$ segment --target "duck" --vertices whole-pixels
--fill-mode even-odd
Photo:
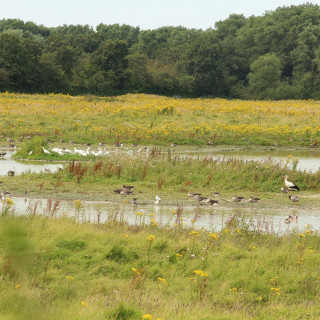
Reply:
[[[288,193],[289,189],[286,187],[282,187],[281,190],[282,193]]]
[[[294,196],[290,195],[289,198],[294,204],[298,204],[299,200],[299,197],[298,196]]]
[[[248,201],[252,203],[256,203],[262,199],[258,198],[255,198],[257,197],[250,196],[250,197]]]
[[[286,187],[290,190],[295,191],[299,191],[300,189],[299,187],[294,184],[294,183],[287,180],[288,176],[286,174],[284,178],[285,179],[284,182]]]
[[[243,199],[244,201],[244,197],[238,196],[233,196],[232,199],[233,203],[234,202],[240,203]]]
[[[133,206],[137,206],[138,202],[137,203],[137,198],[133,198],[132,200],[132,204]]]
[[[8,176],[14,176],[15,175],[15,171],[11,170],[10,170],[7,172]]]

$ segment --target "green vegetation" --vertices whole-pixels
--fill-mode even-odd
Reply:
[[[28,319],[66,319],[70,320],[93,319],[125,319],[130,320],[148,319],[148,313],[154,319],[195,319],[199,320],[212,319],[317,319],[319,315],[319,300],[320,278],[318,266],[320,262],[319,250],[320,236],[309,226],[300,233],[291,233],[280,237],[273,234],[263,234],[251,229],[249,220],[233,217],[222,231],[218,233],[185,229],[179,224],[175,226],[158,226],[157,217],[149,218],[150,224],[129,226],[124,222],[120,223],[110,221],[103,225],[78,224],[67,218],[51,218],[33,215],[18,217],[3,214],[0,218],[0,266],[1,282],[0,317],[5,320]]]
[[[134,197],[138,197],[140,203],[149,203],[158,193],[165,203],[175,204],[179,202],[197,205],[196,201],[186,195],[190,192],[201,192],[203,196],[212,197],[213,191],[219,191],[221,195],[220,204],[224,206],[230,206],[230,200],[232,196],[239,193],[247,198],[252,195],[258,196],[264,200],[258,206],[265,208],[272,208],[290,205],[287,195],[282,194],[280,190],[284,185],[283,178],[285,174],[301,188],[299,195],[301,199],[299,206],[313,208],[320,204],[320,199],[317,195],[320,187],[320,171],[314,173],[297,171],[296,168],[298,160],[290,156],[284,163],[275,162],[270,159],[263,162],[242,160],[229,158],[214,159],[209,155],[202,157],[181,157],[174,155],[170,152],[164,152],[159,148],[153,148],[148,155],[142,154],[132,157],[120,151],[115,154],[93,160],[68,162],[63,169],[53,173],[43,172],[38,174],[27,172],[13,177],[5,176],[2,180],[7,189],[17,195],[24,195],[26,191],[30,197],[52,197],[56,199],[108,200],[119,201],[129,201]],[[134,185],[134,195],[122,196],[113,192],[123,185]]]
[[[140,92],[174,96],[195,97],[211,96],[251,99],[319,99],[320,27],[320,6],[309,3],[296,6],[280,7],[261,16],[251,16],[247,18],[240,14],[231,14],[228,19],[216,22],[215,28],[204,30],[189,29],[182,27],[164,27],[154,30],[141,30],[137,27],[116,24],[112,25],[99,24],[98,26],[65,25],[54,28],[14,19],[4,19],[0,21],[0,91],[39,93],[56,92],[74,94],[114,95],[130,92]]]

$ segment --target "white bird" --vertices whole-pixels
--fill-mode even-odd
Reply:
[[[159,205],[161,200],[161,199],[157,194],[156,196],[156,201],[154,203],[155,205]]]
[[[299,187],[294,184],[294,183],[287,180],[288,176],[286,174],[285,176],[284,179],[285,177],[284,183],[285,181],[285,186],[290,190],[296,190],[296,191],[300,190]]]
[[[69,154],[73,154],[73,151],[69,149],[65,149],[64,147],[63,151],[64,153]]]
[[[49,150],[48,150],[43,147],[42,148],[45,154],[51,154]]]

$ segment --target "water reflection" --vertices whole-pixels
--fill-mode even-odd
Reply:
[[[156,206],[153,204],[149,204],[134,206],[130,204],[122,202],[100,201],[90,201],[82,202],[82,206],[77,206],[73,200],[40,199],[32,199],[21,197],[13,197],[15,214],[19,215],[32,214],[41,214],[49,216],[60,216],[64,215],[76,218],[78,222],[83,222],[87,221],[97,223],[97,222],[104,223],[108,221],[125,221],[132,225],[135,224],[149,224],[153,218],[161,226],[167,226],[174,227],[178,224],[187,227],[193,227],[197,229],[203,229],[211,231],[218,231],[226,227],[231,219],[237,219],[242,226],[265,232],[270,232],[281,234],[291,230],[301,230],[305,229],[307,225],[311,225],[315,231],[320,229],[320,214],[319,210],[303,209],[297,208],[293,209],[289,208],[277,209],[243,208],[229,208],[217,206],[213,207],[204,206],[178,205],[166,205]],[[299,215],[298,221],[288,224],[284,222],[288,215]],[[181,213],[180,217],[177,212]]]

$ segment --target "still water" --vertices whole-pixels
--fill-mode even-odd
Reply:
[[[172,156],[185,157],[210,157],[213,159],[226,159],[231,158],[236,159],[240,159],[248,161],[273,161],[284,164],[289,158],[298,160],[297,169],[302,171],[315,172],[319,170],[320,166],[320,150],[301,151],[291,150],[282,151],[274,150],[259,151],[251,150],[234,150],[228,151],[228,149],[214,151],[214,149],[200,148],[191,150],[189,149],[183,149],[178,151],[174,150],[172,152]],[[64,166],[62,162],[31,161],[25,160],[17,160],[10,158],[14,151],[0,150],[8,153],[2,158],[0,158],[0,175],[6,175],[9,170],[15,171],[16,175],[28,171],[37,173],[46,170],[53,172]],[[118,149],[109,149],[111,155],[120,156],[123,154],[133,157],[138,156],[148,156],[148,153],[139,153],[137,150],[128,148]]]
[[[78,221],[105,222],[112,219],[117,220],[122,219],[131,224],[149,223],[153,217],[161,226],[172,226],[176,223],[181,223],[185,226],[210,230],[219,230],[225,227],[228,219],[235,216],[250,224],[253,228],[268,232],[283,233],[292,230],[303,230],[307,225],[311,225],[315,230],[320,230],[320,210],[314,209],[289,208],[275,209],[263,209],[254,205],[244,208],[240,206],[234,208],[219,206],[213,207],[189,205],[190,203],[179,204],[182,208],[181,220],[176,221],[177,215],[172,213],[173,209],[177,213],[177,205],[166,205],[156,206],[152,203],[140,205],[136,207],[123,203],[104,201],[85,201],[82,208],[76,209],[74,201],[70,200],[46,199],[33,199],[13,197],[15,214],[41,214],[58,216],[63,215],[74,216]],[[320,166],[320,158],[316,150],[306,151],[296,151],[292,150],[280,151],[261,151],[221,150],[216,152],[211,149],[192,150],[172,151],[173,156],[211,157],[215,159],[238,158],[236,159],[263,161],[278,161],[285,163],[289,156],[299,160],[297,168],[303,171],[316,172]],[[11,158],[13,151],[6,151],[7,153],[0,161],[0,175],[6,175],[9,170],[14,170],[17,175],[27,171],[34,172],[39,172],[47,170],[53,172],[64,165],[63,163],[36,161],[18,161]],[[110,154],[125,153],[131,156],[135,156],[137,151],[123,148],[122,150],[110,150]],[[299,216],[298,220],[289,224],[284,222],[288,215]],[[142,212],[142,216],[136,214]]]
[[[269,209],[261,209],[255,204],[251,204],[253,206],[241,208],[241,205],[234,208],[219,206],[210,207],[203,205],[195,206],[188,203],[185,204],[181,203],[174,205],[164,205],[156,206],[153,204],[144,204],[136,206],[122,202],[100,201],[87,201],[83,202],[81,207],[77,208],[74,200],[63,200],[38,198],[32,199],[21,197],[12,197],[14,204],[13,210],[16,215],[37,214],[59,217],[63,215],[73,217],[79,222],[83,222],[87,221],[104,223],[108,221],[119,220],[125,221],[132,225],[137,224],[150,223],[151,219],[156,220],[160,226],[168,226],[173,227],[177,224],[182,223],[182,226],[213,231],[218,231],[226,227],[229,219],[236,216],[241,221],[253,229],[265,232],[273,232],[279,234],[294,230],[300,231],[305,229],[307,225],[311,225],[313,230],[320,231],[320,210],[293,208]],[[286,224],[285,220],[288,215],[298,215],[297,221]],[[177,213],[180,207],[181,212],[180,219],[177,219]]]
[[[8,153],[2,158],[0,158],[0,175],[7,175],[8,171],[14,171],[16,175],[25,172],[33,172],[38,173],[42,171],[48,170],[52,172],[58,171],[59,167],[63,167],[63,163],[53,162],[40,161],[18,160],[12,159],[11,157],[15,152],[6,150],[0,150]]]

